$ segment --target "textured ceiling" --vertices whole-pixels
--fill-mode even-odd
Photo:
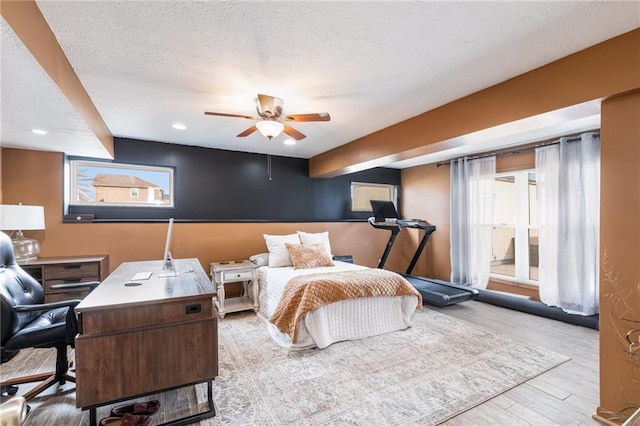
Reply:
[[[631,30],[640,27],[640,2],[345,2],[301,1],[296,2],[38,1],[38,5],[88,93],[113,135],[172,143],[308,158]],[[67,151],[78,156],[77,148],[99,144],[55,89],[34,81],[20,82],[21,78],[46,81],[46,76],[20,46],[3,20],[2,33],[2,145]],[[245,119],[204,116],[204,110],[253,116],[257,92],[282,97],[285,113],[330,112],[331,122],[297,123],[293,126],[308,137],[293,146],[283,145],[284,135],[269,142],[257,132],[246,138],[234,137],[253,123]],[[27,129],[51,125],[44,147],[32,147]],[[506,133],[484,135],[502,140],[504,146],[518,142],[518,132],[506,129]],[[189,128],[180,132],[170,126],[178,121]],[[585,119],[578,114],[571,119]]]

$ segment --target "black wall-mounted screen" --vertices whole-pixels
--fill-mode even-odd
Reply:
[[[377,168],[333,178],[312,178],[308,177],[309,161],[305,159],[271,156],[271,181],[267,174],[267,155],[222,150],[121,138],[115,138],[115,163],[175,167],[175,208],[157,208],[69,206],[68,214],[94,214],[97,221],[105,220],[156,221],[173,217],[178,221],[227,222],[283,221],[287,222],[365,220],[370,216],[370,212],[351,212],[351,182],[361,182],[400,185],[400,170],[387,168]]]

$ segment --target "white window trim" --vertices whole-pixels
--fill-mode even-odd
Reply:
[[[65,162],[65,168],[64,172],[65,182],[64,196],[65,200],[65,213],[70,206],[91,206],[100,207],[104,206],[122,208],[136,207],[153,208],[175,208],[175,188],[174,171],[173,167],[140,165],[120,163],[116,163],[93,160],[85,160],[67,159]],[[133,171],[147,171],[167,173],[169,181],[169,203],[165,204],[153,204],[144,202],[124,203],[101,203],[77,201],[77,168],[82,166],[111,168],[122,169],[130,169]]]

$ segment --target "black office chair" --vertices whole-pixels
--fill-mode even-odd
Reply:
[[[17,390],[16,385],[26,383],[42,381],[39,385],[22,395],[27,401],[56,383],[64,384],[67,380],[75,383],[75,377],[69,373],[69,362],[67,356],[67,346],[73,344],[77,328],[76,318],[73,309],[80,301],[72,300],[44,304],[44,291],[41,285],[17,264],[10,238],[0,231],[0,289],[1,307],[0,312],[1,346],[4,351],[11,352],[29,348],[56,348],[57,356],[55,372],[39,374],[6,380],[1,383],[2,393],[14,394]],[[94,288],[100,283],[90,282],[91,283],[63,284],[57,287],[69,289],[84,287]]]

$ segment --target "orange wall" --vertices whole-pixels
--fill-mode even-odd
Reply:
[[[600,379],[601,399],[598,415],[609,419],[616,412],[627,409],[624,414],[631,414],[628,408],[632,403],[640,407],[640,354],[636,349],[635,356],[628,355],[629,345],[622,337],[631,329],[640,329],[640,91],[631,94],[612,98],[602,103],[601,158],[600,279]]]
[[[21,202],[25,204],[44,205],[46,227],[44,231],[25,231],[28,236],[36,238],[41,242],[42,256],[53,256],[91,254],[109,254],[111,270],[126,261],[161,259],[167,230],[167,223],[62,223],[63,210],[63,155],[58,153],[22,150],[5,148],[1,150],[3,203],[10,204]],[[278,234],[293,233],[299,230],[310,232],[320,232],[328,230],[334,254],[352,254],[356,262],[368,266],[376,266],[388,238],[387,234],[374,229],[367,222],[330,222],[326,223],[176,223],[173,230],[172,253],[175,258],[198,257],[206,271],[209,262],[216,261],[242,259],[254,254],[267,251],[262,234]],[[392,269],[397,256],[392,254],[388,263]]]
[[[436,231],[431,235],[427,245],[416,266],[414,274],[449,281],[451,272],[450,261],[450,171],[448,166],[437,167],[433,164],[403,170],[401,175],[402,189],[402,210],[404,218],[418,218],[427,220],[431,224],[436,226]],[[418,230],[408,230],[411,235],[410,241],[405,238],[403,246],[403,260],[405,265],[409,262],[413,255],[421,238],[422,234],[418,235]]]

